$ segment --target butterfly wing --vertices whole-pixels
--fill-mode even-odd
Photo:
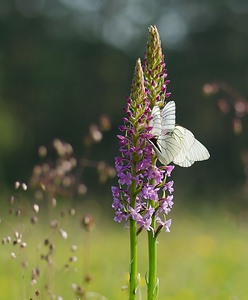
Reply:
[[[173,101],[168,101],[165,106],[162,110],[161,112],[162,122],[161,120],[162,128],[162,135],[167,133],[168,132],[172,132],[175,128],[175,113],[176,109],[175,102]]]
[[[160,138],[155,138],[150,140],[150,141],[152,144],[156,153],[156,155],[159,160],[163,165],[167,165],[171,162],[172,162],[175,157],[179,152],[180,150],[180,146],[176,139],[172,136],[168,134]]]
[[[208,159],[210,156],[208,151],[205,146],[198,141],[194,136],[192,132],[185,128],[181,126],[176,126],[174,131],[172,135],[173,135],[179,144],[180,145],[180,149],[179,153],[175,156],[173,162],[178,165],[182,167],[188,167],[192,165],[195,161],[200,161]]]
[[[190,147],[189,151],[186,156],[189,159],[193,161],[198,161],[207,160],[210,156],[210,155],[206,147],[196,139],[195,140],[195,141],[191,148]]]
[[[180,150],[180,146],[177,140],[170,133],[174,130],[175,126],[175,101],[169,101],[165,106],[161,112],[160,108],[158,106],[154,106],[152,112],[152,118],[151,122],[152,130],[151,132],[154,136],[154,138],[150,140],[155,150],[157,157],[162,164],[166,165],[173,161],[174,157],[178,154]]]
[[[152,128],[151,133],[156,137],[160,136],[161,134],[162,128],[161,115],[160,110],[158,106],[154,106],[152,110],[151,116],[152,114],[151,124]]]

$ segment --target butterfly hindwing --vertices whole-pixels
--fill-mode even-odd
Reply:
[[[181,126],[176,126],[175,130],[174,130],[173,134],[178,141],[180,145],[181,149],[177,156],[176,155],[173,161],[173,162],[178,165],[184,167],[188,167],[192,165],[195,161],[199,161],[208,159],[210,155],[208,151],[205,146],[200,143],[194,136],[192,132],[185,128]]]
[[[195,140],[195,141],[191,148],[189,150],[187,154],[187,157],[192,160],[195,161],[200,161],[208,159],[210,156],[208,151],[205,146],[196,139]]]

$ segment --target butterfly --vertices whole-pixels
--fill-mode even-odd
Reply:
[[[176,107],[174,101],[169,101],[161,111],[158,106],[154,106],[151,113],[152,117],[151,124],[152,128],[151,132],[153,136],[149,141],[151,142],[155,150],[158,159],[163,165],[167,165],[172,162],[177,165],[184,167],[188,167],[192,165],[195,161],[200,161],[208,159],[211,156],[205,146],[198,141],[194,136],[192,132],[185,128],[176,124],[176,119],[175,115]]]

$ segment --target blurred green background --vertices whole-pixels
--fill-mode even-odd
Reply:
[[[102,185],[98,185],[97,161],[105,161],[110,165],[114,165],[114,158],[118,153],[118,144],[116,136],[124,115],[123,108],[129,92],[136,59],[144,56],[149,25],[156,25],[159,31],[171,82],[168,89],[172,92],[171,100],[175,100],[177,107],[177,123],[191,130],[200,141],[210,150],[211,160],[195,164],[190,168],[175,168],[172,176],[175,183],[175,206],[170,216],[173,220],[172,233],[159,236],[159,255],[160,299],[180,300],[211,299],[247,300],[248,293],[246,281],[247,271],[248,128],[247,114],[248,76],[248,4],[247,0],[72,0],[0,0],[0,180],[1,200],[0,231],[1,239],[12,237],[11,243],[1,243],[1,299],[33,298],[36,290],[41,292],[39,299],[47,299],[44,282],[48,282],[57,294],[64,295],[64,299],[76,299],[71,287],[74,282],[86,285],[83,278],[89,272],[94,277],[87,290],[96,291],[110,299],[127,299],[127,294],[119,288],[126,283],[129,268],[128,231],[112,221],[110,185],[116,184],[116,177]],[[40,199],[41,195],[19,189],[8,202],[4,192],[13,188],[13,183],[17,180],[29,182],[34,165],[40,162],[37,149],[41,145],[50,145],[55,137],[72,144],[76,157],[86,157],[90,168],[81,171],[82,181],[89,189],[82,203],[70,201],[59,203],[57,208]],[[103,140],[89,148],[85,147],[90,124],[97,124],[103,114],[110,118],[111,129],[103,133]],[[141,233],[139,250],[142,291],[145,295],[144,277],[147,271],[146,260],[146,235]],[[48,237],[55,244],[54,264],[46,264],[40,255],[47,252],[44,242]],[[96,229],[93,233],[82,232],[82,216],[89,213],[96,218]],[[227,88],[214,95],[205,95],[202,88],[208,83],[218,81]],[[78,263],[66,270],[64,266],[71,254],[70,247],[73,243],[78,245]],[[30,285],[33,266],[41,269],[41,278],[36,285]],[[16,231],[23,233],[23,240],[29,246],[22,248],[13,243]],[[242,131],[238,134],[233,125],[234,117],[242,122]],[[245,108],[238,113],[235,104],[242,100]],[[68,239],[62,240],[60,228],[69,232]],[[32,203],[40,204],[40,214],[35,211]],[[46,200],[53,200],[53,191],[49,190]],[[68,213],[75,203],[75,215]],[[58,219],[58,227],[50,226],[53,221]],[[221,113],[220,108],[228,113]]]
[[[171,99],[175,100],[177,105],[177,122],[193,131],[197,138],[209,148],[211,159],[206,162],[198,163],[189,169],[176,168],[173,176],[177,193],[185,195],[189,198],[194,195],[202,196],[213,202],[218,201],[220,195],[225,195],[225,199],[232,201],[234,195],[238,194],[240,201],[247,199],[244,188],[246,180],[245,166],[241,159],[241,152],[248,148],[247,131],[247,119],[243,118],[243,132],[239,135],[235,135],[232,130],[232,114],[222,115],[217,106],[218,96],[206,97],[203,92],[203,85],[218,79],[235,88],[242,95],[248,95],[248,3],[244,0],[213,1],[205,0],[172,1],[162,0],[153,1],[113,0],[1,0],[0,5],[0,179],[2,187],[10,185],[15,179],[28,180],[33,166],[38,161],[37,148],[41,145],[47,145],[55,138],[59,138],[72,144],[76,153],[81,156],[84,152],[83,139],[87,133],[89,125],[97,121],[101,114],[107,114],[111,120],[112,126],[111,130],[105,134],[102,142],[95,146],[90,157],[96,160],[104,160],[111,164],[118,150],[116,135],[124,113],[125,98],[129,93],[135,62],[138,57],[143,58],[146,44],[148,26],[152,24],[157,26],[160,34],[171,83],[168,90],[172,92]],[[109,183],[102,190],[109,194]],[[93,176],[90,185],[95,185]]]

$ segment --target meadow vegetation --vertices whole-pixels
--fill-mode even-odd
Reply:
[[[0,262],[1,299],[7,300],[18,299],[22,300],[33,299],[128,299],[128,284],[129,242],[128,231],[113,222],[111,217],[93,200],[88,200],[85,205],[62,202],[53,207],[47,208],[47,203],[40,203],[39,212],[35,212],[32,201],[25,202],[25,213],[20,215],[10,211],[11,205],[2,199],[1,204],[1,219],[0,234],[2,240]],[[248,289],[246,281],[248,265],[248,244],[247,237],[248,229],[247,224],[235,216],[222,209],[215,211],[202,203],[203,209],[196,209],[190,213],[179,207],[174,209],[173,223],[171,233],[164,233],[159,237],[158,270],[160,281],[159,299],[179,300],[208,299],[214,300],[235,299],[247,299]],[[142,233],[139,237],[139,262],[141,295],[145,296],[146,290],[145,282],[147,254],[146,234]],[[35,214],[37,218],[37,222],[33,224],[32,219]]]

